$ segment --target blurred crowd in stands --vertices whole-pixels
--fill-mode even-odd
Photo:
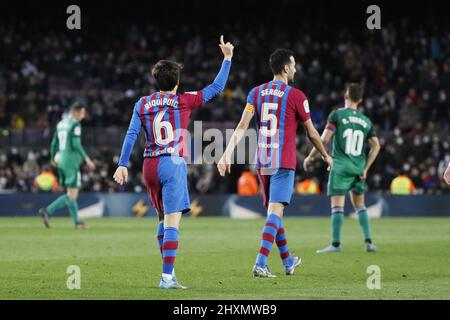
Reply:
[[[361,109],[374,123],[383,148],[368,176],[369,191],[388,192],[393,179],[403,173],[414,183],[414,193],[434,193],[447,192],[441,177],[450,159],[450,31],[435,25],[418,25],[416,20],[400,20],[385,26],[380,31],[340,29],[336,30],[323,23],[303,20],[287,32],[277,32],[271,28],[245,27],[237,23],[226,26],[225,31],[212,28],[200,30],[193,25],[183,25],[176,31],[157,25],[118,27],[117,32],[109,34],[38,32],[30,32],[25,25],[12,27],[0,26],[0,190],[38,191],[34,180],[44,169],[56,171],[49,166],[48,148],[8,144],[9,129],[35,128],[47,133],[51,132],[65,110],[76,99],[88,104],[88,117],[83,123],[83,128],[121,127],[125,133],[134,104],[140,97],[156,89],[149,70],[158,59],[173,59],[184,64],[180,90],[198,90],[212,81],[220,66],[221,56],[217,46],[219,34],[223,31],[236,48],[231,74],[225,92],[193,115],[192,119],[210,122],[227,122],[232,129],[240,117],[248,91],[254,86],[272,79],[267,59],[271,51],[278,47],[292,48],[296,55],[298,70],[294,84],[308,95],[313,120],[319,131],[323,130],[329,112],[343,104],[342,91],[346,82],[361,81],[365,84],[365,100]],[[122,191],[111,179],[122,145],[115,147],[84,144],[99,168],[94,172],[82,170],[83,191]],[[190,191],[204,193],[236,192],[241,173],[253,168],[243,165],[235,166],[229,179],[220,179],[214,165],[190,165]],[[300,165],[311,147],[301,128],[297,137],[298,149],[297,191],[315,193],[326,190],[327,172],[319,160],[311,172],[304,172]],[[137,192],[144,191],[141,173],[141,151],[136,146],[130,169],[131,178],[124,190]]]

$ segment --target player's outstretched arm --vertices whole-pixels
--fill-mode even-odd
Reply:
[[[317,151],[321,154],[323,159],[328,165],[328,170],[330,170],[332,166],[333,162],[332,158],[330,156],[327,151],[325,146],[321,139],[321,138],[319,134],[315,128],[311,120],[311,118],[303,123],[306,133],[309,139]]]
[[[220,38],[220,42],[219,46],[224,56],[224,60],[220,70],[212,84],[202,89],[203,103],[207,102],[224,90],[229,74],[231,67],[231,61],[233,56],[234,46],[229,42],[225,43],[223,39],[223,34]]]
[[[115,172],[113,176],[114,180],[121,185],[127,182],[128,178],[128,172],[127,168],[130,156],[135,144],[136,140],[139,135],[142,125],[139,115],[138,108],[142,102],[142,97],[136,104],[133,110],[133,114],[126,134],[124,140],[121,153],[119,160],[118,167]]]
[[[253,118],[254,112],[249,110],[245,109],[243,113],[240,121],[236,128],[224,153],[218,163],[217,166],[220,176],[225,176],[226,172],[230,173],[232,160],[231,157],[235,148],[239,143],[244,135],[249,126],[251,119]]]
[[[367,173],[370,168],[374,162],[380,151],[381,147],[378,138],[374,136],[374,137],[369,138],[368,141],[370,145],[370,149],[369,153],[367,157],[365,168],[364,167],[363,173],[360,177],[360,179],[365,180],[367,176]]]

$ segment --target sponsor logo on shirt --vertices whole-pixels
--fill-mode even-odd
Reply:
[[[260,143],[262,142],[258,143],[259,147],[262,148],[267,148],[278,149],[279,147],[279,143]]]
[[[152,151],[147,155],[150,157],[156,157],[161,155],[170,154],[174,154],[175,150],[173,147],[168,147],[161,150],[153,151]]]

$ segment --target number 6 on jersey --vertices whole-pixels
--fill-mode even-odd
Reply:
[[[163,118],[166,112],[166,110],[161,110],[163,111],[158,112],[154,120],[153,125],[153,132],[155,137],[155,141],[158,146],[164,146],[173,141],[174,140],[174,136],[172,124],[168,121],[163,121]],[[163,136],[163,130],[164,132],[164,139]]]

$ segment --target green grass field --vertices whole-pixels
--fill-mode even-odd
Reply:
[[[91,226],[89,230],[74,230],[69,218],[55,218],[51,220],[52,230],[44,229],[39,218],[0,218],[0,299],[450,299],[450,218],[389,218],[373,221],[372,230],[379,252],[368,254],[363,251],[362,238],[357,221],[350,219],[345,220],[343,232],[343,254],[317,255],[315,250],[329,244],[329,220],[325,218],[287,218],[285,224],[290,250],[303,257],[303,263],[294,276],[284,276],[276,247],[269,258],[269,266],[279,277],[275,279],[252,278],[251,271],[259,245],[263,220],[239,221],[226,218],[212,218],[200,217],[196,219],[183,218],[180,239],[180,246],[176,262],[177,278],[190,289],[182,291],[165,291],[158,289],[161,267],[161,261],[155,235],[156,219],[110,218],[88,220]],[[69,290],[66,286],[67,277],[66,270],[69,265],[78,265],[81,269],[81,290]],[[381,290],[369,290],[365,284],[369,275],[366,271],[369,265],[378,265],[381,269]]]

